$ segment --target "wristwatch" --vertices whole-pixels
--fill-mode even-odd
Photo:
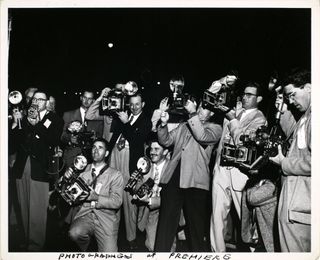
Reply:
[[[97,201],[91,201],[90,209],[91,208],[92,209],[96,208]]]

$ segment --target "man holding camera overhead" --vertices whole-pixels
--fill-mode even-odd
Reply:
[[[233,201],[239,218],[241,218],[241,201],[242,191],[246,184],[248,177],[237,168],[230,166],[221,166],[221,156],[225,143],[228,144],[236,145],[240,143],[240,136],[244,134],[249,134],[256,131],[261,126],[266,124],[266,120],[262,112],[258,109],[258,105],[262,100],[260,86],[256,83],[247,83],[242,96],[242,107],[240,111],[228,110],[230,109],[224,106],[220,106],[220,110],[225,113],[222,136],[217,151],[215,164],[213,172],[212,199],[212,211],[210,232],[212,252],[226,252],[226,246],[224,237],[227,226],[227,218]]]
[[[22,129],[18,129],[16,115],[14,115],[14,121],[12,125],[13,137],[16,138],[18,143],[16,160],[13,168],[13,172],[16,179],[18,199],[20,207],[25,237],[25,249],[29,251],[42,251],[46,238],[47,210],[49,198],[49,185],[48,181],[47,167],[51,149],[59,144],[59,140],[61,135],[63,122],[55,113],[46,110],[46,104],[48,97],[45,92],[38,90],[34,94],[31,101],[31,105],[27,112],[27,116],[23,117],[21,123]]]
[[[86,198],[72,221],[69,232],[70,237],[79,247],[81,251],[87,251],[88,247],[90,243],[91,237],[95,237],[99,252],[115,252],[118,250],[117,245],[117,241],[120,218],[120,213],[119,209],[122,203],[123,187],[124,186],[122,174],[118,171],[108,166],[105,160],[109,153],[109,149],[107,141],[102,138],[98,138],[93,142],[92,153],[93,163],[88,165],[85,170],[80,176],[91,188],[90,194],[84,194]]]
[[[119,111],[115,113],[112,122],[113,133],[110,142],[111,151],[110,162],[110,166],[120,171],[123,175],[125,184],[127,183],[131,175],[135,170],[138,159],[144,155],[145,151],[144,144],[147,136],[151,129],[151,123],[149,118],[144,114],[143,110],[145,103],[141,94],[137,92],[129,97],[129,113],[126,111]],[[138,209],[136,205],[132,203],[132,196],[128,193],[124,191],[123,198],[123,208],[126,231],[126,237],[129,243],[130,250],[133,250],[137,247],[136,242],[137,211]],[[126,84],[135,85],[136,87],[136,82],[129,82]]]
[[[200,105],[197,111],[195,102],[188,100],[184,106],[188,114],[189,119],[170,132],[168,128],[169,114],[163,111],[160,118],[161,123],[157,130],[159,143],[165,147],[173,146],[173,153],[170,161],[162,178],[163,187],[161,193],[161,200],[160,213],[155,246],[155,252],[170,252],[178,226],[180,218],[181,210],[183,208],[187,226],[187,238],[191,246],[190,250],[194,252],[201,252],[206,251],[204,239],[205,235],[205,220],[207,216],[210,174],[209,173],[209,162],[214,145],[220,140],[222,130],[221,126],[210,122],[209,121],[213,113]],[[166,99],[161,102],[167,102]]]

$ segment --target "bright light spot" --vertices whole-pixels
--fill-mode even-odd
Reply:
[[[97,90],[96,94],[100,94],[99,93]]]
[[[75,95],[78,95],[77,91],[76,93],[75,91]]]
[[[108,47],[111,48],[114,46],[113,43],[108,43]]]
[[[66,92],[64,92],[64,95],[66,95]]]
[[[157,85],[160,85],[160,82],[158,80]]]

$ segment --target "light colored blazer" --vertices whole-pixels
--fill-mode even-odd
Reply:
[[[236,119],[230,121],[226,119],[224,121],[223,128],[222,137],[219,143],[217,150],[215,165],[213,172],[213,174],[220,170],[220,163],[222,148],[223,150],[224,138],[229,130],[231,138],[231,144],[240,144],[240,136],[245,133],[250,131],[254,131],[258,129],[261,125],[266,125],[267,122],[265,117],[261,111],[257,109],[250,113],[240,121],[238,116]],[[234,170],[240,174],[231,174],[231,180],[233,189],[238,191],[242,191],[246,182],[248,178],[245,174],[241,173],[236,167]]]
[[[163,127],[160,125],[157,130],[159,141],[163,146],[168,147],[172,145],[174,146],[173,154],[165,172],[164,171],[162,182],[166,184],[171,178],[181,158],[180,183],[180,188],[197,188],[207,190],[209,190],[210,181],[209,170],[209,163],[214,145],[219,142],[223,128],[220,125],[208,122],[202,124],[197,114],[186,122],[181,124],[176,128],[169,132],[167,126]]]
[[[300,121],[296,123],[290,111],[285,112],[281,118],[280,123],[283,130],[288,135],[294,128],[293,140],[289,150],[281,165],[283,173],[285,176],[283,180],[283,185],[287,185],[287,192],[280,197],[283,197],[283,203],[287,203],[288,211],[288,221],[293,221],[306,224],[311,224],[311,106],[299,120],[306,120],[304,126],[304,136],[302,135],[298,136],[298,127],[292,128],[296,125],[299,125]],[[299,137],[302,139],[298,141]]]
[[[97,202],[95,209],[90,209],[91,203],[86,201],[82,206],[77,214],[76,213],[75,219],[85,215],[93,210],[100,222],[104,230],[106,235],[113,235],[117,234],[119,226],[120,216],[120,211],[119,209],[122,203],[122,200],[124,185],[122,174],[118,171],[112,168],[108,167],[104,172],[99,174],[97,178],[97,182],[96,187],[101,184],[101,188],[99,192],[99,198]],[[89,185],[92,181],[91,171],[93,165],[89,164],[84,172],[79,175],[86,181]]]

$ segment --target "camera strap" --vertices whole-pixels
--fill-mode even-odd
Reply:
[[[89,186],[91,186],[94,190],[96,185],[97,179],[98,177],[104,173],[109,166],[108,165],[107,163],[100,171],[98,175],[94,175],[96,176],[92,178],[92,181]],[[96,168],[91,168],[94,169]],[[93,173],[92,171],[91,174]]]

